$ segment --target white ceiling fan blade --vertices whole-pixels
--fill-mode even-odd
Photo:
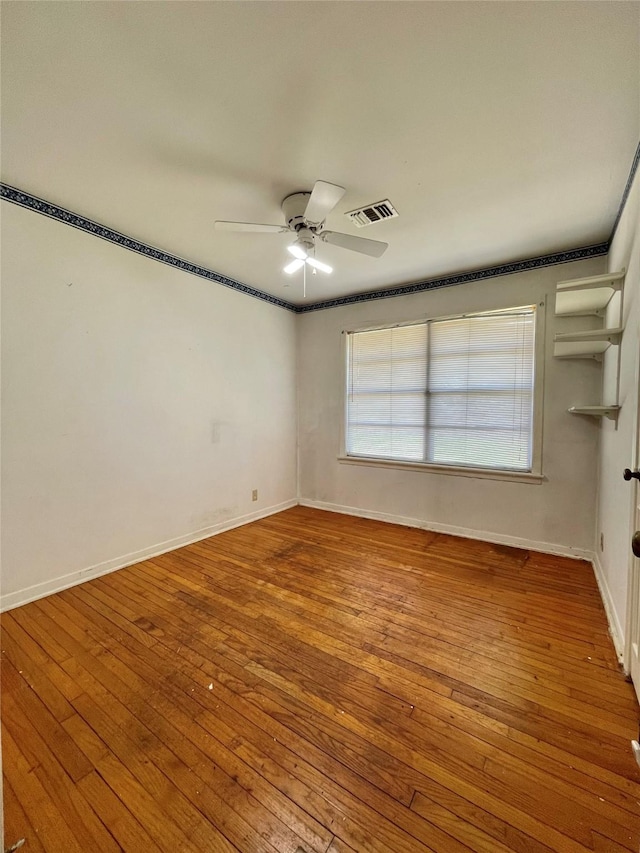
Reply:
[[[319,235],[324,242],[374,257],[381,257],[388,247],[387,243],[338,232],[324,231]]]
[[[313,268],[321,271],[328,274],[333,272],[333,268],[330,266],[313,258],[307,257],[306,263]]]
[[[315,184],[303,215],[308,222],[321,224],[338,203],[346,192],[345,188],[324,181],[318,180]]]
[[[300,259],[296,259],[284,267],[284,272],[288,274],[292,274],[300,269],[305,265],[305,261]]]
[[[284,226],[278,225],[262,224],[242,222],[220,221],[214,221],[214,228],[217,230],[226,231],[249,232],[280,233],[290,230]]]

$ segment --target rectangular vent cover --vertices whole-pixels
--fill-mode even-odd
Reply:
[[[388,199],[383,200],[346,213],[345,216],[355,225],[360,228],[368,226],[387,219],[397,217],[398,213]]]

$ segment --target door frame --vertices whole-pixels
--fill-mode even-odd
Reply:
[[[624,648],[623,668],[626,674],[630,676],[631,670],[634,641],[640,643],[640,607],[635,604],[640,601],[640,558],[635,558],[632,552],[629,559],[629,575],[626,625],[627,627]],[[637,481],[632,481],[634,485],[632,492],[633,499],[631,536],[634,530],[639,529],[640,519],[640,495],[638,489]],[[640,702],[640,682],[635,686]],[[638,468],[637,459],[633,467]]]
[[[623,669],[630,676],[632,660],[632,647],[635,639],[640,643],[640,605],[636,607],[636,603],[640,601],[640,558],[635,558],[631,550],[629,540],[629,559],[627,593],[626,626],[623,655]],[[640,465],[640,318],[638,324],[638,349],[636,355],[635,372],[635,386],[638,390],[634,417],[633,432],[634,440],[631,449],[632,458],[630,462],[632,469],[638,469]],[[634,479],[629,482],[632,487],[630,505],[630,536],[637,529],[640,522],[640,512],[638,508],[640,504],[639,480]],[[634,686],[640,702],[640,683]]]

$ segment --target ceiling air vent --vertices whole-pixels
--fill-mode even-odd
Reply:
[[[383,200],[346,213],[345,216],[354,224],[360,228],[368,226],[387,219],[397,217],[398,213],[388,199]]]

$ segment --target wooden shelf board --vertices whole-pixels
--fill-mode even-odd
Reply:
[[[585,342],[558,342],[554,344],[554,356],[558,358],[589,357],[601,356],[610,346],[609,342],[605,341],[590,341]]]
[[[555,334],[554,339],[555,343],[564,342],[593,342],[604,341],[610,344],[618,344],[623,331],[619,326],[618,328],[607,328]]]
[[[598,405],[600,406],[583,406],[577,407],[575,406],[568,409],[569,412],[573,414],[579,414],[597,417],[606,417],[613,420],[617,419],[620,408],[618,405],[606,406]]]
[[[556,293],[556,299],[555,312],[556,316],[574,316],[595,314],[604,310],[609,303],[615,291],[611,288],[601,288]]]
[[[626,270],[622,270],[614,273],[609,273],[578,279],[570,280],[566,280],[558,282],[556,288],[558,292],[563,291],[567,291],[588,290],[594,288],[605,288],[620,289],[623,285]]]
[[[556,349],[554,352],[554,357],[561,360],[564,359],[587,359],[602,362],[603,358],[603,351],[599,352],[588,352],[571,350],[567,351],[562,349]],[[562,348],[563,347],[578,346],[573,344],[560,344],[555,346]]]

